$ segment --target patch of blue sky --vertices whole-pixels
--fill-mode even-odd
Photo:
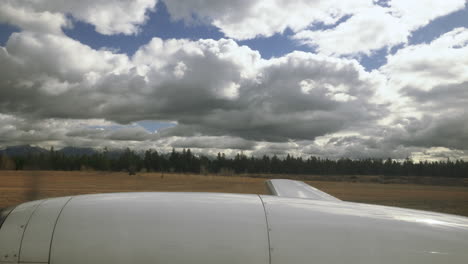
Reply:
[[[98,125],[88,126],[86,127],[92,129],[105,130],[109,130],[114,131],[127,127],[135,127],[135,125],[125,125],[116,124],[112,125],[105,125],[100,126]]]
[[[142,120],[144,121],[139,121],[128,125],[116,124],[101,126],[88,126],[88,128],[93,129],[116,131],[124,128],[141,127],[142,127],[149,132],[153,133],[162,129],[176,126],[178,124],[175,122],[159,121],[147,120]]]
[[[409,38],[408,45],[415,45],[424,43],[428,43],[436,39],[442,35],[458,27],[464,27],[468,28],[468,7],[464,9],[442,17],[437,18],[427,25],[413,32]],[[369,71],[376,69],[384,65],[387,61],[386,57],[390,54],[394,54],[406,45],[404,44],[393,46],[389,51],[387,46],[374,52],[369,56],[362,56],[360,59],[360,63]]]
[[[12,34],[15,32],[19,32],[20,30],[19,28],[9,24],[1,23],[0,24],[0,44],[1,46],[5,46],[7,42],[11,35]]]
[[[251,49],[259,51],[263,59],[269,59],[273,57],[280,57],[291,52],[296,51],[314,52],[316,50],[314,48],[301,44],[291,38],[294,33],[288,28],[283,34],[279,34],[279,33],[267,38],[263,37],[258,37],[254,39],[249,40],[239,41],[239,45],[245,45],[251,48]]]
[[[173,127],[177,125],[177,123],[175,122],[164,122],[148,120],[146,120],[142,121],[136,122],[136,124],[144,128],[150,132],[153,132],[161,130],[161,129]]]
[[[336,23],[330,24],[326,24],[322,22],[319,22],[311,24],[311,25],[306,29],[314,31],[317,30],[327,30],[335,28],[348,20],[353,16],[351,15],[344,15],[335,22]]]
[[[446,33],[454,29],[459,27],[463,27],[468,28],[468,5],[465,9],[455,12],[446,16],[440,17],[436,19],[427,25],[413,32],[409,40],[409,44],[412,45],[424,43],[428,43]]]
[[[316,52],[316,48],[306,45],[301,44],[300,41],[294,40],[293,37],[294,33],[291,29],[287,28],[284,32],[276,34],[270,37],[258,37],[254,39],[241,41],[240,40],[239,44],[249,46],[251,49],[259,51],[263,59],[269,59],[273,57],[280,57],[293,51]],[[318,23],[314,23],[308,27],[308,30],[325,30],[334,28],[351,18],[351,15],[346,15],[339,19],[336,23],[329,25],[320,22]]]
[[[394,54],[400,49],[404,47],[406,45],[403,43],[398,45],[397,45],[390,48],[386,47],[377,50],[372,52],[371,55],[364,55],[359,58],[360,63],[367,71],[371,71],[379,68],[387,63],[387,56],[390,54]]]
[[[387,60],[386,56],[388,55],[388,49],[389,48],[385,47],[371,53],[373,54],[370,55],[364,55],[358,59],[360,63],[367,71],[372,71],[372,70],[380,68],[382,65],[386,64]]]
[[[390,7],[390,0],[374,0],[374,4],[376,4],[383,7]]]

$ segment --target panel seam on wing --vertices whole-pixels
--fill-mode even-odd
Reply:
[[[268,220],[268,216],[267,211],[265,205],[265,203],[262,198],[261,195],[258,195],[262,204],[264,212],[266,225],[267,229],[267,233],[268,247],[269,260],[269,264],[271,264],[272,260],[271,259],[271,249],[270,232],[271,231]]]
[[[45,199],[36,205],[35,206],[32,212],[29,216],[29,217],[24,226],[23,231],[20,242],[20,246],[18,250],[18,263],[21,262],[21,253],[24,236],[26,232],[28,225],[34,214],[37,210],[47,199]]]
[[[74,197],[70,197],[60,210],[60,211],[54,224],[54,227],[52,231],[51,239],[49,249],[49,254],[48,263],[52,262],[51,261],[51,253],[53,241],[56,227],[60,217],[62,213],[62,212],[67,205],[73,198]]]

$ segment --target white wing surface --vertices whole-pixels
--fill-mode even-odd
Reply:
[[[274,179],[270,180],[267,180],[266,183],[268,189],[271,194],[279,197],[300,198],[327,201],[341,201],[341,200],[317,189],[301,181],[290,180],[284,179]]]

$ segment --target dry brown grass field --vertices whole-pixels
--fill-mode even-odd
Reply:
[[[218,192],[266,194],[266,189],[264,184],[265,178],[254,178],[242,176],[229,176],[147,173],[141,173],[131,176],[126,173],[110,172],[72,172],[50,171],[0,171],[0,208],[36,199],[83,194],[97,193],[147,191],[163,191]],[[389,184],[358,182],[305,181],[310,184],[345,201],[369,203],[435,211],[468,216],[468,186],[447,186],[404,184]]]

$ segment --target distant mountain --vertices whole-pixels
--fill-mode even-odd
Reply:
[[[84,155],[89,156],[87,155],[92,155],[98,152],[98,151],[92,148],[73,147],[65,147],[57,151],[60,152],[67,156],[80,156]]]
[[[48,150],[38,147],[31,146],[27,145],[22,145],[18,146],[10,146],[2,150],[0,150],[0,154],[5,154],[11,157],[18,156],[23,156],[29,154],[35,154],[46,153]]]
[[[28,154],[36,155],[37,154],[46,153],[50,151],[50,150],[39,147],[37,147],[26,145],[22,145],[18,146],[9,146],[2,150],[0,150],[0,154],[5,154],[11,157],[18,156],[24,156]],[[92,148],[70,147],[66,147],[56,151],[62,153],[67,156],[71,156],[92,155],[98,151]]]
[[[0,150],[0,154],[5,154],[11,157],[20,156],[25,156],[29,154],[35,155],[43,153],[47,153],[51,150],[27,145],[21,145],[19,146],[9,146],[2,150]],[[56,152],[62,153],[66,156],[90,156],[97,153],[102,153],[102,150],[92,149],[94,148],[78,147],[64,147]],[[108,157],[113,158],[117,158],[124,153],[124,149],[114,149],[107,152]],[[137,153],[141,156],[143,156],[143,153]]]

